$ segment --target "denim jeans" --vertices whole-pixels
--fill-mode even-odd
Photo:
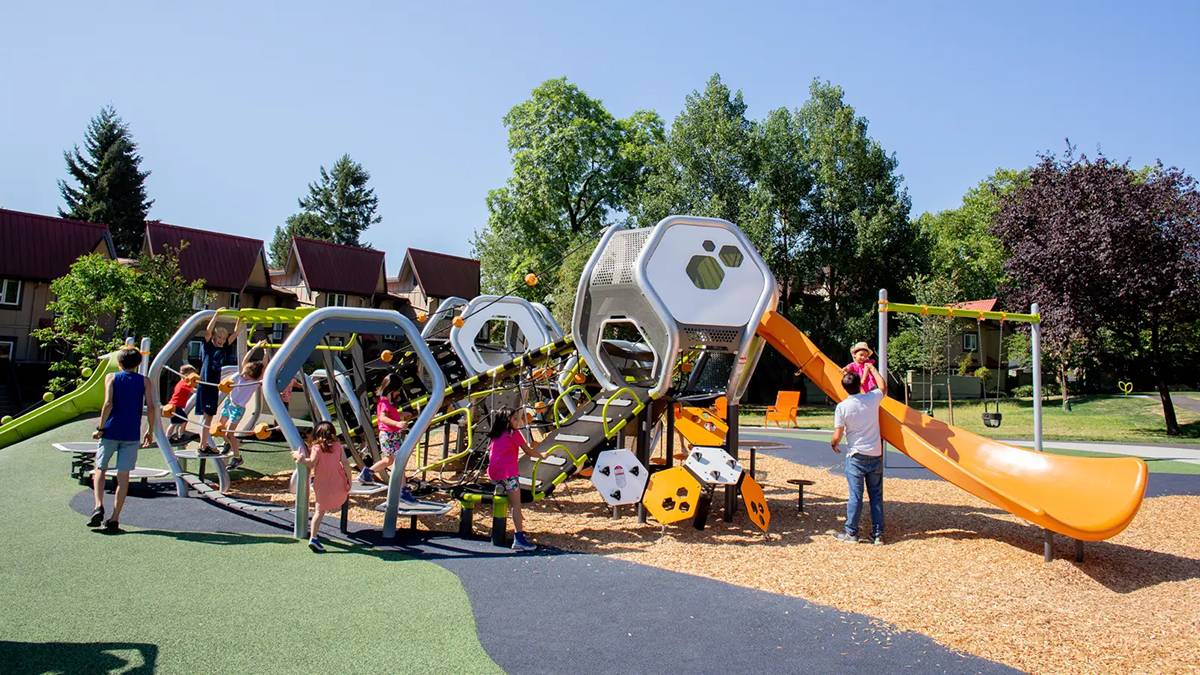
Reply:
[[[882,535],[884,526],[882,457],[870,457],[856,454],[845,458],[845,472],[849,487],[845,533],[857,537],[862,507],[864,481],[869,496],[872,527],[872,537]]]

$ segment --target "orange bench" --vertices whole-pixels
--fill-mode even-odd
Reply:
[[[765,426],[769,426],[771,422],[775,422],[778,426],[782,427],[784,423],[788,423],[793,427],[797,426],[797,417],[800,395],[800,391],[779,391],[777,395],[777,399],[775,404],[767,408],[765,416]]]

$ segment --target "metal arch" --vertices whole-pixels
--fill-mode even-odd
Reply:
[[[454,310],[460,307],[464,307],[468,305],[468,301],[458,296],[451,296],[439,303],[438,308],[427,316],[426,322],[421,332],[422,337],[427,340],[433,338],[438,329],[444,321],[449,321]]]
[[[289,381],[302,366],[323,336],[332,332],[347,332],[393,334],[397,328],[409,341],[419,360],[429,369],[434,387],[403,443],[401,453],[406,455],[414,447],[441,406],[445,387],[445,377],[413,322],[395,311],[361,308],[339,307],[325,307],[316,310],[303,319],[293,330],[268,365],[264,377],[263,395],[290,447],[297,448],[304,447],[304,440],[290,416],[280,394],[280,383]],[[297,466],[295,522],[294,533],[297,538],[305,538],[308,526],[308,469],[302,464]],[[401,471],[393,471],[390,478],[383,532],[384,539],[395,537]]]
[[[155,395],[154,405],[158,405],[158,397],[161,390],[160,377],[169,359],[189,341],[200,326],[204,325],[217,312],[214,310],[200,310],[184,321],[172,336],[157,353],[147,372]],[[173,474],[177,495],[181,497],[187,497],[187,485],[183,478],[183,472],[170,444],[160,414],[159,418],[160,424],[154,426],[153,433],[157,445],[162,453],[167,466]],[[224,487],[227,480],[223,459],[217,459],[213,461],[218,467],[219,481]]]
[[[464,325],[453,327],[450,332],[450,344],[471,374],[485,373],[497,365],[486,360],[475,345],[475,339],[482,328],[492,319],[503,319],[511,326],[520,328],[526,339],[525,351],[530,351],[554,342],[555,336],[551,335],[544,316],[527,300],[513,296],[482,295],[472,300],[464,311],[466,318]]]

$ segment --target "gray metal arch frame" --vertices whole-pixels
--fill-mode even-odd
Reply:
[[[413,322],[395,311],[344,307],[325,307],[312,312],[295,327],[268,365],[264,374],[263,395],[290,447],[294,449],[306,447],[298,428],[287,413],[287,408],[280,395],[280,387],[289,381],[302,367],[324,336],[330,333],[402,334],[408,339],[418,358],[432,374],[432,390],[427,403],[411,426],[400,452],[407,455],[413,448],[441,406],[446,385],[444,376]],[[297,538],[305,538],[308,533],[308,469],[298,464],[296,472],[296,500],[294,533]],[[402,467],[391,472],[384,523],[383,536],[390,539],[395,536]]]
[[[470,302],[458,296],[452,296],[443,300],[434,312],[428,313],[426,321],[421,333],[426,340],[433,338],[442,324],[450,321],[455,310],[467,306]],[[436,339],[449,339],[449,330],[444,334]]]

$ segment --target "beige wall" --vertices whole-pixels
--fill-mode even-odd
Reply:
[[[46,307],[50,299],[50,286],[48,282],[23,281],[21,289],[21,303],[19,308],[10,308],[6,306],[0,306],[0,340],[15,339],[13,361],[39,361],[40,347],[38,343],[30,337],[30,332],[38,328],[43,320],[48,322],[51,317]]]

